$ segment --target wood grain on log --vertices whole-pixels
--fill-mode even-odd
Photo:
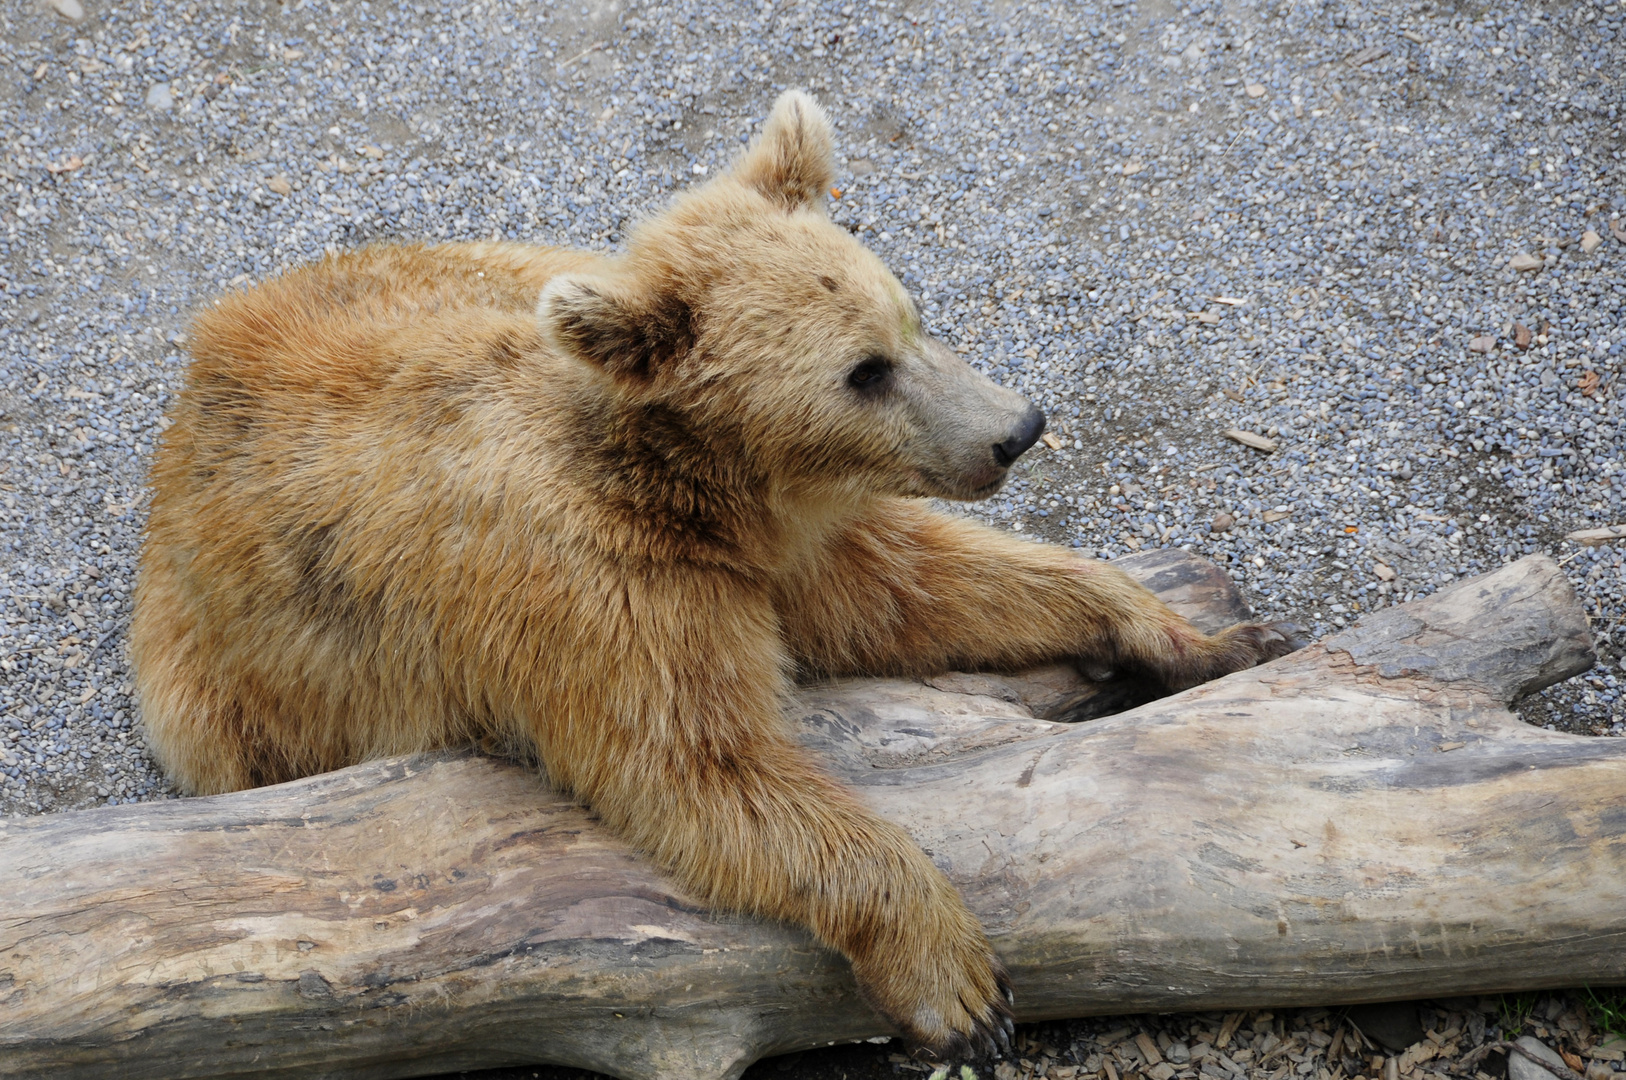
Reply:
[[[1088,698],[1083,681],[1060,669],[1017,677],[955,674],[923,684],[871,679],[804,689],[796,715],[809,742],[883,813],[903,823],[963,890],[1013,973],[1021,1020],[1130,1011],[1313,1004],[1626,981],[1626,741],[1575,737],[1524,726],[1505,708],[1514,697],[1582,670],[1592,662],[1584,614],[1552,560],[1534,557],[1396,609],[1282,660],[1107,719],[1071,726],[1034,718]],[[857,996],[844,963],[795,929],[705,912],[527,770],[488,758],[454,755],[380,762],[248,793],[0,821],[0,1077],[408,1076],[513,1063],[573,1064],[624,1077],[733,1078],[758,1056],[885,1033]],[[1198,560],[1165,552],[1132,561],[1131,570],[1210,627],[1244,613],[1223,575]]]

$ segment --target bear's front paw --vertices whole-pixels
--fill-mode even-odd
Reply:
[[[1079,671],[1095,684],[1089,693],[1064,713],[1046,715],[1046,719],[1074,722],[1121,712],[1217,678],[1271,661],[1301,648],[1307,643],[1303,627],[1285,621],[1265,624],[1241,624],[1197,640],[1196,644],[1137,662],[1124,662],[1116,669],[1104,671],[1098,662],[1079,661]]]
[[[1240,642],[1245,643],[1252,660],[1240,665],[1239,669],[1271,661],[1302,648],[1308,643],[1307,633],[1302,626],[1291,622],[1279,621],[1266,624],[1247,624],[1232,628]]]
[[[1307,643],[1304,628],[1286,621],[1265,624],[1243,624],[1231,627],[1212,637],[1211,668],[1206,674],[1206,678],[1215,678],[1277,659],[1301,648]]]
[[[976,920],[956,897],[937,911],[923,913],[907,943],[888,955],[854,956],[854,967],[862,992],[874,1007],[896,1025],[923,1057],[943,1061],[997,1056],[1010,1051],[1014,1025],[1011,1011],[1014,999],[1007,975]]]

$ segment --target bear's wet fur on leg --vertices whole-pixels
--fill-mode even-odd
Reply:
[[[781,716],[794,674],[925,673],[1070,660],[1122,669],[1167,692],[1282,654],[1288,636],[1257,625],[1206,637],[1117,570],[930,511],[922,499],[989,496],[1043,429],[1043,417],[1019,395],[994,385],[925,333],[914,301],[877,259],[823,213],[832,173],[831,127],[811,97],[788,92],[737,165],[641,227],[619,257],[506,243],[378,247],[336,256],[222,300],[196,319],[189,375],[153,469],[154,496],[131,641],[147,736],[158,759],[183,790],[202,794],[277,782],[380,756],[469,743],[523,747],[631,842],[714,905],[803,924],[850,959],[865,996],[923,1049],[938,1055],[995,1050],[1011,1032],[1011,992],[990,943],[952,885],[901,829],[875,816],[794,743]]]

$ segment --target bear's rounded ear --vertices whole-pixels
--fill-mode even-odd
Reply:
[[[764,130],[732,170],[736,178],[768,199],[789,211],[820,205],[834,178],[833,131],[825,112],[811,96],[802,91],[790,90],[780,96],[768,118]]]
[[[560,347],[600,365],[615,375],[641,379],[649,377],[661,366],[687,354],[694,347],[695,331],[692,309],[686,301],[672,293],[640,296],[620,283],[605,278],[567,275],[549,280],[538,301],[537,314],[545,333]]]

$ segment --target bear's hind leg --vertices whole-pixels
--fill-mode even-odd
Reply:
[[[138,680],[147,745],[158,765],[183,793],[199,795],[216,794],[261,786],[288,778],[266,767],[266,762],[255,760],[251,747],[241,746],[242,706],[236,702],[210,693],[199,687],[170,683],[160,688],[145,680]]]
[[[213,794],[255,787],[267,782],[263,769],[255,769],[231,737],[233,728],[241,729],[241,706],[214,692],[185,668],[185,663],[149,656],[138,662],[136,679],[141,721],[148,748],[159,767],[184,794]]]
[[[292,779],[285,768],[278,768],[263,738],[253,738],[253,713],[239,686],[218,676],[200,639],[205,632],[175,587],[161,560],[150,553],[138,587],[130,638],[130,653],[142,727],[149,750],[162,771],[186,794],[216,794]]]

